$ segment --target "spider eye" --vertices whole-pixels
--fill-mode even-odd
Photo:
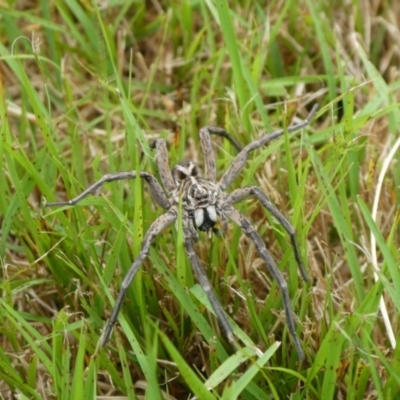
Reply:
[[[187,178],[185,177],[187,177],[185,173],[181,171],[178,171],[178,179],[182,181],[183,180]]]
[[[175,166],[172,172],[173,177],[175,181],[176,185],[179,185],[184,181],[191,177],[199,177],[201,176],[201,172],[199,167],[194,163],[190,161],[182,161]]]
[[[191,175],[191,176],[196,177],[200,176],[200,168],[196,165],[192,168]]]

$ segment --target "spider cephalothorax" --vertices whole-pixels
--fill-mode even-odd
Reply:
[[[208,231],[212,229],[217,233],[218,231],[214,228],[217,222],[219,211],[216,207],[217,199],[222,196],[222,193],[217,185],[201,176],[200,169],[193,161],[184,161],[177,164],[172,171],[172,176],[177,187],[173,195],[173,199],[177,204],[181,199],[183,208],[188,211],[189,217],[195,228],[201,231]]]
[[[185,249],[199,283],[205,292],[214,310],[223,332],[234,348],[238,345],[229,321],[215,294],[196,254],[193,242],[199,238],[196,230],[219,233],[217,226],[219,218],[225,223],[228,219],[235,223],[253,242],[259,255],[265,263],[281,290],[287,323],[300,359],[304,360],[304,353],[296,332],[294,314],[292,310],[287,285],[280,271],[266,247],[262,239],[255,230],[246,216],[232,206],[252,195],[274,216],[287,232],[290,238],[296,261],[304,280],[308,280],[306,272],[301,260],[299,247],[296,238],[294,228],[271,202],[266,194],[256,186],[248,186],[236,189],[229,194],[225,192],[244,167],[250,152],[265,145],[284,134],[285,130],[281,129],[265,135],[242,148],[233,140],[230,141],[240,152],[217,183],[216,181],[216,163],[210,135],[215,134],[229,138],[229,134],[221,128],[203,127],[200,131],[200,142],[205,160],[205,174],[202,178],[199,166],[191,161],[180,162],[171,171],[169,167],[167,149],[165,141],[160,139],[156,141],[156,160],[164,190],[154,176],[144,171],[138,173],[135,171],[119,172],[106,175],[71,201],[48,203],[47,206],[74,205],[106,182],[139,177],[145,180],[156,203],[167,211],[156,219],[149,228],[143,240],[141,250],[131,266],[122,283],[120,292],[101,339],[102,347],[107,343],[123,303],[129,285],[149,252],[152,241],[166,228],[178,220],[178,213],[182,212],[182,224]],[[307,118],[303,123],[287,128],[289,133],[307,126],[317,109],[315,105]]]

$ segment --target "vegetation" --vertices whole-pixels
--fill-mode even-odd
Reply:
[[[400,399],[400,351],[397,345],[400,303],[400,167],[400,111],[398,101],[400,85],[399,8],[396,1],[236,1],[218,0],[78,2],[74,0],[32,2],[11,0],[0,4],[0,166],[0,261],[0,397],[4,399],[74,399],[107,398],[190,399]],[[132,285],[116,328],[106,348],[96,347],[124,275],[139,250],[143,235],[162,210],[156,207],[141,180],[111,183],[73,208],[45,209],[44,202],[72,198],[107,172],[144,169],[158,176],[150,143],[159,136],[168,140],[171,165],[186,157],[203,164],[197,133],[203,125],[222,126],[244,145],[267,131],[301,121],[316,102],[321,107],[308,128],[286,136],[253,153],[236,186],[259,184],[295,226],[306,266],[312,279],[308,285],[300,279],[287,232],[252,198],[238,207],[249,216],[287,278],[306,361],[300,363],[285,324],[280,292],[249,240],[231,225],[223,238],[202,236],[197,249],[218,296],[246,347],[234,355],[222,336],[203,292],[195,282],[181,242],[180,229],[170,228],[154,242],[150,256]],[[237,152],[227,140],[215,138],[219,174],[226,169]]]

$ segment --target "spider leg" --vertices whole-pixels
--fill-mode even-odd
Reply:
[[[209,301],[216,315],[216,317],[225,336],[233,348],[237,351],[238,346],[231,326],[224,311],[213,290],[206,274],[195,251],[190,231],[185,221],[183,230],[184,238],[184,245],[190,262],[198,282],[206,294]]]
[[[238,151],[242,151],[242,146],[236,142],[230,134],[226,130],[216,127],[206,126],[201,128],[199,133],[200,139],[201,148],[204,155],[205,161],[205,177],[213,182],[217,181],[216,180],[216,165],[215,156],[210,135],[213,134],[226,138]]]
[[[224,214],[236,224],[253,242],[259,255],[262,257],[272,275],[276,281],[281,291],[283,299],[283,304],[285,311],[286,319],[289,331],[293,339],[296,350],[299,356],[300,360],[304,360],[305,356],[298,337],[296,331],[294,313],[292,309],[287,284],[283,277],[281,272],[268,251],[262,239],[254,229],[246,217],[232,206],[225,203],[221,207]]]
[[[169,165],[169,159],[166,144],[163,139],[159,139],[155,141],[156,151],[157,149],[156,156],[156,161],[158,168],[161,180],[164,187],[169,195],[176,189],[176,186],[173,179]]]
[[[198,242],[200,239],[199,234],[194,225],[192,220],[189,220],[187,226],[190,232],[190,236],[194,242]]]
[[[170,208],[167,213],[164,214],[157,218],[152,224],[144,237],[140,253],[139,254],[132,264],[122,282],[120,291],[109,319],[104,330],[101,340],[101,347],[105,346],[111,334],[113,327],[116,322],[125,297],[128,289],[140,266],[148,255],[151,243],[155,238],[160,233],[177,219],[177,206]]]
[[[229,194],[226,200],[227,203],[232,205],[239,202],[243,200],[247,197],[251,195],[256,196],[263,206],[274,216],[287,232],[290,238],[295,257],[297,263],[302,276],[307,283],[309,280],[307,273],[301,259],[300,252],[298,244],[295,233],[295,229],[276,207],[272,203],[267,195],[259,188],[255,186],[248,186],[241,188],[235,190]]]
[[[242,170],[245,164],[249,154],[252,151],[267,144],[273,140],[281,136],[286,132],[294,132],[303,128],[307,126],[314,115],[318,108],[318,105],[314,105],[311,111],[306,120],[299,124],[290,127],[286,129],[281,129],[265,135],[261,137],[261,138],[250,143],[244,147],[229,167],[225,172],[219,182],[220,188],[224,191],[236,178]]]
[[[214,134],[214,135],[222,137],[228,140],[235,149],[239,152],[244,148],[235,140],[231,134],[222,128],[216,127],[204,127],[208,129],[209,134]]]
[[[130,179],[134,179],[137,177],[143,178],[149,185],[150,191],[152,196],[158,205],[165,209],[170,209],[170,203],[168,199],[165,195],[161,187],[156,178],[152,175],[146,172],[142,171],[138,173],[135,171],[127,171],[125,172],[118,172],[105,175],[98,181],[85,190],[80,194],[74,198],[68,201],[56,202],[47,203],[46,206],[49,207],[70,205],[74,205],[86,197],[94,192],[105,183],[119,180]]]
[[[219,128],[215,128],[206,126],[201,128],[199,133],[201,146],[205,161],[205,178],[214,182],[216,181],[216,163],[214,151],[212,145],[210,133]]]

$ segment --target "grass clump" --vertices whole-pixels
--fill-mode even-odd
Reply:
[[[398,313],[400,309],[399,236],[400,171],[399,166],[399,77],[395,2],[378,3],[365,8],[358,2],[288,2],[219,1],[197,2],[112,2],[107,5],[76,1],[31,3],[20,1],[1,5],[0,22],[0,164],[1,279],[0,284],[0,392],[2,397],[75,399],[117,396],[180,399],[187,398],[256,399],[393,399],[399,397]],[[105,349],[95,349],[122,279],[139,250],[143,235],[160,212],[139,180],[108,184],[99,196],[89,197],[73,208],[44,209],[44,202],[72,198],[107,172],[143,169],[158,175],[150,143],[159,136],[168,141],[171,166],[184,158],[203,163],[197,135],[202,125],[222,126],[244,145],[266,132],[301,120],[316,101],[322,106],[312,124],[300,133],[285,137],[254,153],[234,187],[252,184],[260,186],[294,225],[313,284],[304,284],[299,277],[289,239],[278,223],[253,199],[238,206],[251,219],[287,279],[307,362],[300,364],[286,327],[280,293],[250,241],[231,226],[223,239],[202,237],[197,249],[217,294],[235,326],[236,335],[247,345],[243,351],[232,355],[220,332],[204,293],[196,283],[180,242],[180,232],[171,227],[157,238],[142,269],[133,282],[112,339]],[[215,139],[219,174],[229,166],[237,152],[227,141]]]

